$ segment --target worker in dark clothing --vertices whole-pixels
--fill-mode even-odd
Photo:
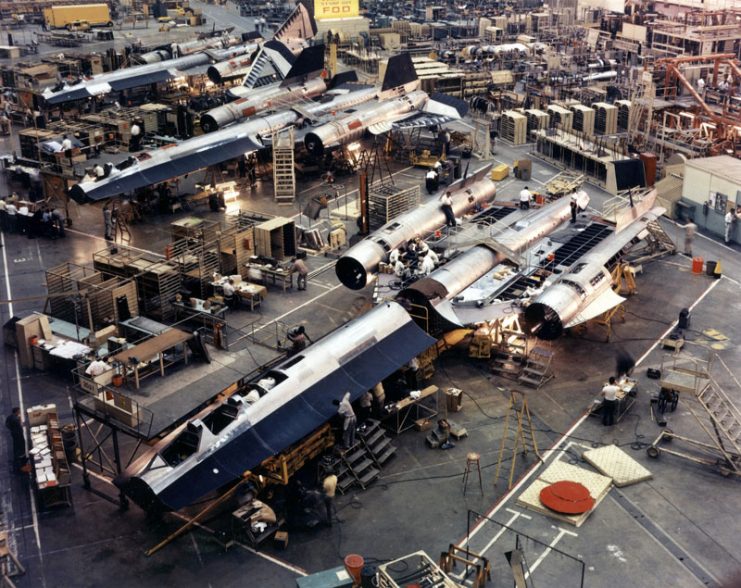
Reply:
[[[287,337],[292,345],[291,350],[291,354],[296,354],[306,348],[307,344],[307,339],[310,343],[314,342],[307,336],[304,325],[297,325],[288,330]]]
[[[577,219],[578,210],[578,206],[575,193],[570,196],[570,203],[571,219],[570,223],[572,224],[576,223]]]
[[[616,355],[616,377],[619,378],[623,376],[630,376],[632,373],[635,366],[635,360],[628,352],[623,349],[619,349]]]
[[[14,407],[11,414],[7,417],[5,423],[10,432],[13,445],[13,468],[16,473],[21,473],[21,467],[26,463],[26,455],[25,438],[22,424],[20,416],[20,407]]]

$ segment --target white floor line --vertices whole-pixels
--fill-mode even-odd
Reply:
[[[526,581],[533,571],[535,571],[539,566],[552,551],[552,550],[560,541],[564,535],[569,535],[575,537],[579,535],[576,533],[562,528],[558,528],[558,533],[555,538],[551,541],[549,545],[529,568],[529,570],[525,575]]]
[[[502,527],[486,545],[480,552],[480,555],[484,555],[494,544],[495,542],[499,540],[504,533],[509,529]],[[521,512],[517,511],[507,508],[506,510],[511,513],[512,513],[512,517],[507,521],[506,525],[509,527],[520,517],[521,517],[531,521],[532,517]]]
[[[308,575],[306,571],[299,567],[289,563],[252,549],[247,546],[237,543],[242,548],[258,556],[282,567],[299,575],[304,576]],[[88,470],[89,475],[103,482],[113,486],[111,480],[97,473]],[[177,517],[187,521],[187,518],[177,513],[172,513]],[[203,527],[206,531],[209,528],[196,522],[193,526]],[[72,465],[82,471],[82,466],[76,463]]]
[[[640,358],[636,362],[636,367],[641,364],[659,344],[663,339],[673,331],[677,324],[678,320],[675,320],[668,328]],[[690,312],[720,283],[720,280],[715,280],[696,300],[689,308]]]
[[[287,316],[304,307],[315,302],[315,301],[329,293],[343,286],[342,284],[338,284],[324,292],[320,294],[300,305],[273,319],[269,322],[259,327],[254,330],[255,333],[260,331],[276,322],[281,320]]]
[[[38,515],[35,498],[32,486],[29,484],[29,496],[33,530],[40,561],[42,565],[41,581],[44,588],[46,587],[45,577],[43,573],[43,557],[41,549],[41,543],[38,519]],[[21,381],[18,354],[16,350],[13,355],[14,359],[14,365],[18,398],[18,405],[22,415],[25,419],[25,406]],[[6,285],[6,295],[8,300],[12,300],[11,282],[8,265],[4,234],[0,232],[0,244],[2,247],[3,267]],[[9,316],[13,317],[14,311],[14,307],[12,302],[8,302],[8,308]]]
[[[526,472],[510,490],[500,498],[490,511],[485,514],[486,518],[490,518],[504,506],[507,502],[522,486],[526,482],[532,477],[566,439],[570,437],[573,433],[589,416],[589,411],[586,411],[549,449],[544,452],[543,461],[535,464],[530,470]],[[668,335],[674,328],[676,324],[676,320],[651,346],[636,362],[636,367],[642,363],[658,345],[662,339]],[[721,281],[716,279],[696,300],[689,308],[691,312]],[[469,536],[459,543],[460,547],[464,545],[483,528],[487,519],[483,518],[475,527]]]
[[[124,244],[106,240],[105,238],[100,236],[94,235],[77,230],[68,228],[64,232],[68,232],[82,236],[83,236],[98,240],[103,241],[107,244],[117,246],[121,246],[144,253],[148,253],[164,259],[166,257],[162,254],[149,250],[141,248],[128,244],[124,245]]]

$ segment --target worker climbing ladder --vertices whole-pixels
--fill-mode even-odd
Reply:
[[[518,451],[522,452],[524,457],[530,452],[534,453],[542,463],[543,459],[538,449],[530,411],[528,406],[526,394],[513,389],[510,393],[510,400],[507,414],[505,418],[502,436],[494,478],[494,484],[498,483],[500,472],[505,459],[505,450],[510,436],[510,422],[514,420],[516,424],[511,452],[510,471],[508,481],[508,488],[512,487],[516,465]]]
[[[272,142],[273,148],[273,165],[274,195],[275,201],[281,204],[292,204],[295,198],[296,186],[294,150],[294,132],[293,127],[276,132],[273,136]]]

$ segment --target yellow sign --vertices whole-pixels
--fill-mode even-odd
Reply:
[[[318,20],[354,17],[359,16],[359,0],[315,0],[315,19]]]

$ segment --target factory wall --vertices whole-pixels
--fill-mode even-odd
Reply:
[[[681,201],[693,209],[691,215],[698,227],[721,237],[724,235],[724,216],[729,208],[741,205],[741,185],[731,178],[739,174],[726,173],[722,175],[717,171],[702,169],[702,159],[689,162],[685,165],[684,181]],[[732,240],[741,243],[741,231],[736,223]],[[730,158],[732,165],[741,168],[741,161]]]

